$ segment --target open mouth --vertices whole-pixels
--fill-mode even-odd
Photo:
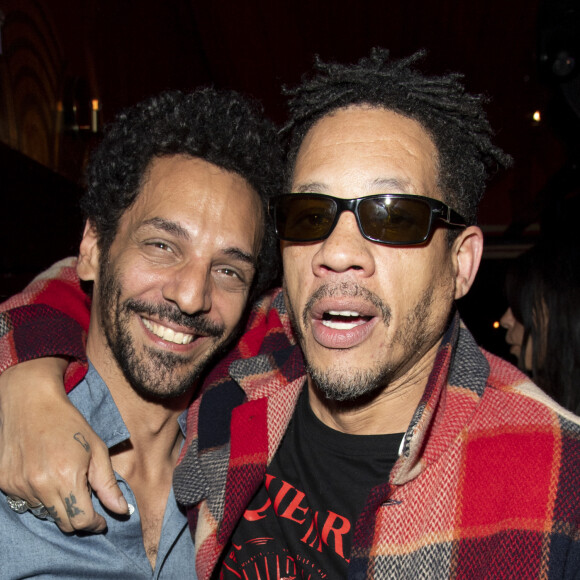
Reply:
[[[140,317],[144,325],[151,333],[168,342],[181,345],[185,345],[191,343],[194,339],[194,335],[188,333],[176,332],[172,329],[147,319]]]
[[[337,330],[350,330],[367,322],[373,317],[369,316],[365,316],[355,311],[345,310],[328,310],[323,313],[322,320],[323,325],[329,328]]]

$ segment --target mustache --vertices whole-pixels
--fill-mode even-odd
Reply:
[[[218,324],[209,320],[204,314],[197,314],[191,315],[183,313],[177,306],[172,306],[168,304],[159,304],[147,303],[139,300],[129,299],[122,305],[126,309],[134,312],[137,314],[143,314],[154,317],[182,326],[192,331],[196,334],[201,334],[217,338],[222,338],[225,333],[225,325]]]
[[[326,284],[319,287],[309,298],[304,308],[303,315],[303,322],[306,327],[310,318],[311,310],[316,302],[323,298],[332,297],[357,297],[369,302],[379,310],[385,326],[390,323],[391,315],[391,310],[389,306],[375,294],[366,288],[350,282],[344,282],[339,284]]]

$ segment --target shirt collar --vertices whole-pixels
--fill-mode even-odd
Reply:
[[[109,449],[130,438],[130,434],[107,386],[95,368],[89,361],[88,371],[85,377],[69,394],[69,399],[75,406],[91,426],[98,436],[102,439]],[[183,412],[177,420],[184,436],[185,434],[187,412]]]

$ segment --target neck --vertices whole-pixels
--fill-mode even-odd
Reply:
[[[193,389],[178,397],[168,399],[145,397],[138,393],[127,380],[104,341],[92,342],[90,331],[87,345],[87,354],[107,386],[130,434],[130,439],[110,450],[111,461],[114,470],[128,482],[135,496],[141,519],[142,537],[143,544],[153,570],[154,569],[160,540],[165,511],[171,488],[173,472],[178,458],[183,439],[178,422],[178,417],[187,407],[192,397]]]
[[[328,427],[348,434],[361,435],[379,435],[405,432],[421,399],[433,366],[439,343],[437,343],[414,367],[397,379],[369,394],[352,401],[337,401],[328,399],[308,376],[309,401],[313,412]]]
[[[107,386],[130,434],[130,440],[120,449],[111,450],[113,458],[123,456],[124,469],[122,475],[127,475],[127,470],[131,470],[133,464],[139,463],[144,470],[153,472],[165,469],[170,465],[172,470],[176,462],[182,439],[178,418],[189,405],[192,395],[191,390],[178,397],[168,399],[158,398],[146,398],[135,390],[127,380],[112,355],[106,356],[108,349],[96,348],[91,344],[90,335],[87,344],[87,354],[93,365]]]

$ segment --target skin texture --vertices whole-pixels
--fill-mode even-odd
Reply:
[[[182,438],[175,419],[187,407],[195,388],[192,378],[223,345],[240,321],[252,281],[263,232],[261,204],[258,195],[242,178],[199,159],[177,156],[157,159],[150,166],[137,201],[123,214],[116,237],[106,257],[101,255],[94,229],[88,223],[81,243],[78,272],[82,279],[96,282],[87,347],[88,356],[106,382],[130,432],[130,443],[111,450],[112,467],[128,480],[136,494],[143,519],[144,543],[151,562],[154,566],[162,518]],[[63,531],[85,530],[97,532],[104,530],[105,520],[94,512],[86,482],[110,510],[125,514],[128,506],[117,488],[106,448],[63,393],[61,376],[67,362],[56,359],[41,359],[17,365],[0,376],[0,435],[5,444],[0,450],[2,489],[36,504],[41,502],[48,507]],[[50,416],[60,417],[57,423],[45,420]]]
[[[330,400],[311,377],[308,384],[312,409],[327,426],[346,432],[363,434],[404,432],[422,393],[454,299],[465,295],[473,282],[481,256],[483,241],[480,229],[472,226],[462,231],[449,249],[443,229],[436,229],[427,244],[417,247],[390,247],[367,241],[359,233],[354,216],[345,212],[328,240],[309,244],[282,244],[287,301],[311,369],[328,376],[327,391],[340,394]],[[115,506],[119,495],[102,444],[88,426],[72,412],[64,412],[62,406],[68,404],[62,390],[62,362],[43,359],[14,367],[0,377],[0,413],[8,399],[13,416],[23,420],[11,429],[7,423],[0,424],[2,441],[19,441],[20,451],[4,455],[21,458],[10,469],[20,476],[8,482],[0,481],[5,490],[30,500],[56,506],[64,512],[64,499],[72,492],[84,514],[63,521],[62,529],[102,529],[92,510],[86,488],[87,477],[96,492]],[[415,122],[383,109],[353,107],[324,118],[311,129],[301,148],[294,173],[293,191],[318,191],[347,198],[394,191],[443,198],[437,188],[437,153],[427,133]],[[73,440],[73,433],[82,432],[90,446],[90,455],[78,442],[64,454],[20,439],[15,432],[38,432],[39,420],[50,411],[60,417],[59,426],[51,425],[46,442]],[[324,310],[357,310],[373,321],[361,332],[332,332],[319,329]],[[168,294],[162,294],[162,284],[155,284],[152,296],[145,287],[126,296],[177,301],[170,290],[193,288],[177,267],[177,280],[167,286]],[[136,316],[130,316],[129,330],[136,337],[139,350],[151,341]],[[42,397],[37,388],[27,394],[31,372],[43,377]],[[345,390],[343,384],[355,371],[357,375],[348,388],[350,401],[339,401]],[[367,395],[357,394],[361,377],[365,377]],[[106,348],[105,334],[97,336],[99,348]],[[210,320],[220,323],[224,317],[211,315]],[[99,272],[98,265],[93,264],[91,276]],[[55,458],[48,466],[43,462],[45,457]],[[123,512],[123,501],[116,509]]]
[[[88,357],[106,383],[131,434],[130,444],[111,451],[113,469],[126,478],[135,492],[142,520],[143,541],[151,563],[154,568],[166,501],[172,482],[172,474],[182,441],[176,418],[188,407],[195,387],[195,379],[210,357],[222,347],[238,325],[249,294],[261,241],[261,218],[259,197],[241,177],[224,171],[202,160],[176,156],[156,159],[150,166],[147,179],[137,200],[122,216],[114,241],[106,255],[101,255],[94,229],[88,224],[81,246],[81,255],[77,270],[83,280],[94,280],[95,286],[87,344]],[[71,517],[69,500],[66,513]]]
[[[472,282],[481,258],[482,234],[476,226],[463,230],[449,249],[443,228],[436,228],[428,242],[422,246],[396,247],[370,242],[362,237],[353,214],[345,211],[330,236],[325,241],[310,243],[283,242],[284,283],[289,310],[308,364],[310,398],[314,413],[330,427],[346,432],[365,434],[398,432],[405,430],[423,391],[455,299],[465,295]],[[443,198],[438,188],[437,151],[430,137],[417,122],[388,110],[358,106],[340,110],[320,120],[308,133],[299,151],[293,175],[292,191],[324,193],[343,198],[397,192]],[[350,329],[329,328],[322,320],[330,311],[358,313]]]
[[[525,331],[523,324],[516,319],[510,307],[506,311],[502,316],[500,320],[501,326],[507,330],[505,338],[506,342],[510,347],[510,353],[519,360],[522,352]],[[530,336],[527,342],[524,366],[527,371],[532,370],[532,337]]]
[[[117,234],[105,260],[100,260],[96,235],[90,226],[85,231],[78,270],[82,280],[94,280],[99,290],[93,303],[93,313],[99,313],[95,323],[91,320],[87,353],[91,361],[109,358],[111,349],[125,363],[126,373],[111,372],[105,380],[126,381],[126,375],[133,378],[132,385],[146,395],[169,397],[191,389],[193,380],[213,353],[219,349],[237,326],[246,302],[255,271],[255,262],[261,241],[261,212],[258,197],[241,177],[225,172],[202,160],[176,157],[158,159],[152,163],[147,181],[136,202],[121,218]],[[188,344],[179,344],[156,336],[171,329],[179,340],[183,335]],[[109,369],[98,369],[102,377]]]

